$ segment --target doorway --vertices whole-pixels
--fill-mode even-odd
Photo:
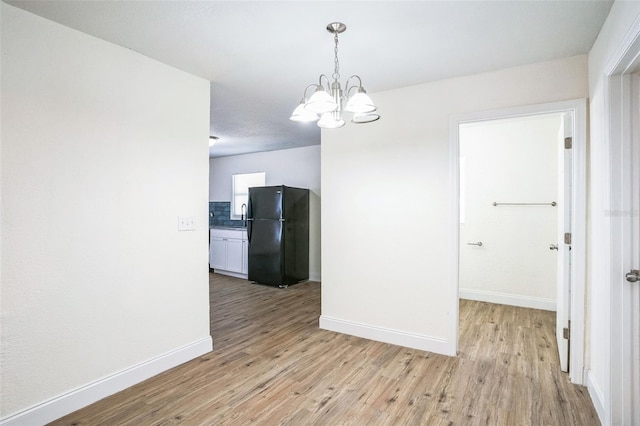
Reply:
[[[556,314],[555,329],[560,370],[568,373],[568,322],[570,306],[561,302],[569,299],[563,293],[571,287],[564,281],[569,279],[570,244],[563,242],[563,235],[570,224],[571,190],[570,168],[571,162],[571,141],[571,113],[552,113],[461,124],[459,140],[460,158],[460,251],[459,290],[461,299],[551,311]],[[510,326],[503,323],[495,326],[501,328]],[[524,314],[532,311],[520,310]]]
[[[455,257],[457,261],[452,272],[457,284],[454,304],[456,315],[459,311],[458,294],[468,299],[557,311],[559,343],[564,339],[563,330],[571,319],[574,337],[559,350],[565,351],[563,370],[570,364],[570,378],[573,383],[582,384],[584,311],[584,266],[585,162],[586,106],[584,100],[571,101],[457,116],[451,118],[453,186],[457,195],[455,205]],[[553,134],[553,143],[544,149],[536,149],[535,140],[520,154],[509,153],[514,144],[514,138],[528,139],[526,124],[545,127]],[[481,129],[488,144],[494,145],[483,153],[479,146],[465,142],[469,131]],[[496,161],[522,177],[529,173],[538,175],[527,184],[516,183],[493,165]],[[570,161],[565,163],[564,147],[565,131],[573,135]],[[480,195],[467,186],[482,179],[486,180],[488,188]],[[513,133],[502,142],[496,141],[495,132],[501,126],[500,132]],[[478,155],[473,166],[465,156],[470,154]],[[514,123],[525,123],[524,127],[514,133]],[[563,242],[566,229],[571,233],[571,241]],[[581,301],[573,304],[574,309],[569,313],[569,301]],[[484,163],[484,178],[477,168]],[[569,264],[569,249],[574,262]],[[564,170],[566,175],[562,180],[558,178]],[[548,175],[543,174],[546,160]],[[569,205],[577,214],[570,215]],[[538,185],[542,179],[547,181],[545,185]],[[541,265],[535,272],[532,265]],[[473,221],[484,215],[485,220]],[[465,175],[474,172],[476,177]],[[484,282],[478,278],[484,274]]]

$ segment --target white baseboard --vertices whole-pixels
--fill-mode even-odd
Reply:
[[[213,271],[216,274],[224,275],[242,279],[247,280],[249,275],[245,274],[239,273],[223,270],[217,270],[217,269]]]
[[[605,404],[604,395],[598,384],[595,380],[589,369],[586,373],[586,382],[589,393],[590,396],[599,418],[601,424],[606,425],[609,423],[605,421]]]
[[[551,299],[503,293],[472,289],[465,289],[461,288],[459,291],[459,297],[463,299],[473,300],[514,306],[552,311],[556,311],[556,301]]]
[[[247,280],[249,275],[245,274],[238,273],[222,270],[214,270],[214,273],[222,275],[230,276],[238,278]],[[309,276],[308,281],[320,282],[321,280],[321,275],[318,273],[309,272]]]
[[[333,318],[321,315],[319,321],[319,325],[321,329],[332,331],[396,345],[427,351],[447,355],[456,355],[451,353],[451,345],[448,341],[444,339],[421,335],[359,323]]]
[[[90,404],[127,388],[174,367],[198,357],[212,350],[212,338],[208,336],[185,346],[178,348],[126,369],[73,390],[0,420],[0,426],[43,425],[73,412]]]

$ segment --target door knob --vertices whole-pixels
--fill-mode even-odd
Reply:
[[[549,247],[550,250],[558,250],[558,245],[556,244],[551,244]]]
[[[626,274],[626,279],[627,281],[632,283],[637,282],[640,280],[640,270],[632,270]]]

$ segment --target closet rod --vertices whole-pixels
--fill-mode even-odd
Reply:
[[[493,202],[492,205],[495,206],[505,205],[512,206],[544,206],[546,205],[551,206],[555,206],[558,204],[554,201],[553,201],[549,203],[503,203]]]

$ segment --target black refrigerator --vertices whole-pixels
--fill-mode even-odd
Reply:
[[[309,190],[284,186],[249,187],[247,218],[248,254],[248,279],[256,283],[284,288],[288,286],[308,279],[309,275]]]

